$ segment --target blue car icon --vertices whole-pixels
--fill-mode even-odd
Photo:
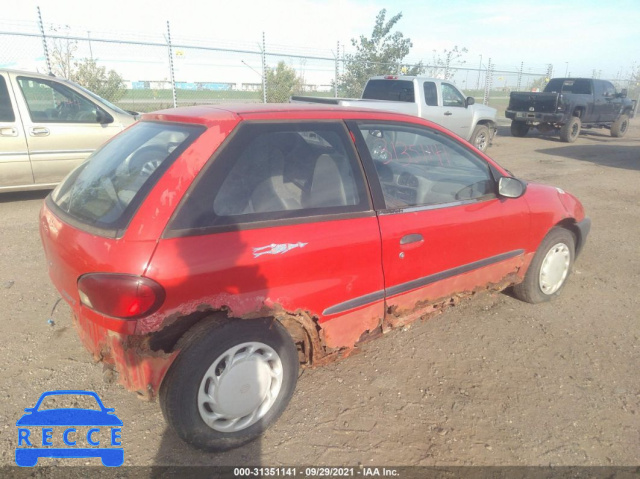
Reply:
[[[93,433],[99,433],[101,427],[111,428],[111,446],[121,446],[120,439],[120,427],[124,424],[114,413],[114,409],[105,407],[97,394],[91,391],[75,390],[48,391],[42,394],[34,407],[25,409],[26,414],[19,419],[16,424],[19,428],[19,439],[15,457],[17,466],[34,467],[40,457],[63,458],[83,458],[100,457],[104,466],[115,467],[122,465],[124,461],[123,447],[75,447],[76,442],[69,439],[71,433],[77,432],[74,427],[90,426],[94,429],[88,429],[87,440],[90,445],[99,445],[99,441],[94,442]],[[24,445],[31,446],[30,434],[31,428],[37,426],[55,427],[59,426],[68,427],[63,434],[65,445],[71,447],[19,447]],[[100,409],[76,408],[58,408],[39,410],[46,397],[63,395],[88,396],[94,398]],[[42,429],[42,446],[49,445],[53,429]]]

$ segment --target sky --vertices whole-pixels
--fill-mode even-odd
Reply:
[[[271,0],[267,1],[237,0],[183,0],[179,2],[136,0],[109,0],[104,2],[68,0],[22,0],[0,10],[0,31],[36,21],[36,6],[40,6],[45,24],[69,25],[73,31],[96,37],[117,34],[126,37],[162,39],[169,19],[173,42],[193,43],[199,41],[231,48],[256,50],[264,32],[268,50],[324,56],[332,56],[338,41],[352,51],[350,40],[364,34],[370,36],[377,13],[383,8],[387,8],[388,18],[401,11],[403,16],[396,28],[413,41],[413,48],[406,60],[430,62],[434,51],[450,50],[456,46],[469,50],[461,59],[469,67],[485,66],[489,58],[500,69],[517,70],[523,61],[525,70],[544,71],[547,64],[554,64],[554,75],[592,76],[594,69],[603,78],[627,78],[634,65],[640,65],[640,0],[619,0],[612,2],[585,0],[526,1],[512,0],[439,0],[370,1],[362,0]],[[257,75],[234,57],[233,65],[249,77]],[[245,61],[253,68],[261,66],[257,58]],[[19,45],[4,46],[19,52]]]

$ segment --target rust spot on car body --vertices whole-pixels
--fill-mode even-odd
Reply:
[[[198,337],[204,327],[211,327],[212,323],[271,317],[286,328],[297,348],[300,363],[304,368],[321,366],[356,353],[360,345],[396,328],[404,326],[418,319],[428,320],[463,300],[479,293],[499,291],[523,280],[523,267],[532,259],[525,256],[504,262],[490,271],[473,271],[394,297],[368,305],[342,315],[320,321],[320,316],[302,308],[291,312],[278,303],[262,297],[229,301],[234,295],[224,294],[202,302],[183,304],[180,308],[162,316],[145,318],[136,335],[126,335],[106,330],[90,322],[76,323],[82,340],[97,360],[106,364],[117,372],[119,381],[126,388],[137,392],[140,397],[149,400],[155,397],[165,374],[185,342]]]

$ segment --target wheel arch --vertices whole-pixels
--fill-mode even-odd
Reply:
[[[206,329],[235,321],[250,321],[254,319],[269,319],[282,325],[288,333],[296,347],[300,364],[304,366],[311,365],[326,354],[321,344],[321,340],[318,328],[310,316],[300,313],[277,312],[253,318],[242,318],[230,316],[226,309],[215,311],[197,311],[175,318],[171,323],[160,330],[150,333],[149,344],[151,350],[174,354],[179,352],[184,345],[198,337]]]
[[[572,235],[574,239],[575,245],[575,256],[577,257],[581,250],[584,245],[586,238],[582,238],[584,237],[574,218],[565,218],[553,226],[555,227],[559,227],[569,231]]]
[[[586,111],[586,107],[584,106],[576,106],[573,111],[572,114],[572,116],[580,118],[582,120],[585,116]]]

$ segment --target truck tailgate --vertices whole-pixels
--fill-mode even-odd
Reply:
[[[558,93],[528,92],[512,92],[510,95],[510,100],[508,110],[517,111],[531,111],[547,113],[554,113],[557,111],[558,101]]]

